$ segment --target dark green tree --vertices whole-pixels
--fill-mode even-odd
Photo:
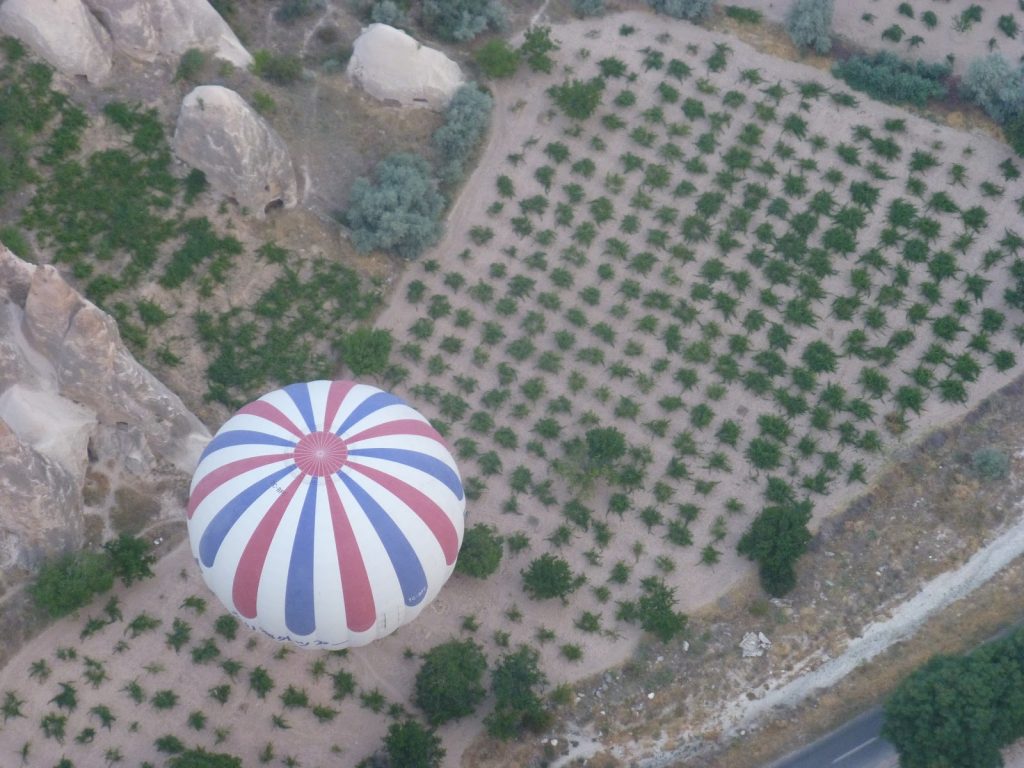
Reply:
[[[151,566],[156,562],[156,558],[151,552],[152,547],[149,541],[138,537],[124,534],[104,545],[104,549],[110,557],[110,563],[115,575],[127,586],[135,582],[150,578],[154,575]]]
[[[492,574],[498,569],[503,553],[503,539],[493,526],[480,523],[473,526],[466,531],[455,568],[456,572],[465,574],[478,578],[486,578]]]
[[[551,714],[545,709],[539,693],[548,680],[539,667],[539,655],[536,650],[527,646],[520,646],[515,652],[502,656],[492,673],[491,687],[496,699],[495,709],[484,721],[489,734],[495,738],[510,739],[519,734],[524,728],[536,732],[541,732],[549,726],[552,718]]]
[[[384,740],[385,749],[391,768],[439,768],[446,753],[441,746],[441,741],[434,731],[411,719],[392,724],[389,728]]]
[[[565,601],[566,597],[581,586],[585,581],[585,577],[574,575],[567,560],[546,553],[531,562],[529,566],[522,572],[524,590],[535,599],[548,599],[557,597]]]
[[[532,26],[524,33],[524,41],[519,49],[519,53],[522,58],[533,71],[548,74],[553,70],[554,60],[549,54],[559,49],[559,45],[550,36],[551,30],[548,26]]]
[[[779,506],[769,506],[763,509],[739,541],[737,548],[739,553],[758,563],[762,586],[772,596],[781,596],[792,590],[796,585],[795,563],[805,551],[812,537],[806,525],[811,515],[811,504],[807,500]]]
[[[425,0],[422,7],[422,21],[424,28],[443,40],[450,42],[463,42],[474,38],[488,29],[498,31],[504,27],[506,19],[505,8],[496,0]]]
[[[378,376],[384,373],[388,366],[393,340],[390,330],[361,327],[343,335],[339,345],[342,361],[355,377]]]
[[[460,641],[452,640],[436,646],[426,653],[415,682],[415,703],[423,710],[430,725],[435,726],[472,714],[486,693],[481,680],[487,669],[486,659],[480,647],[471,640]]]
[[[114,573],[109,556],[105,553],[79,552],[62,556],[42,567],[29,590],[35,604],[52,617],[64,616],[87,604],[95,594],[107,591],[113,586]]]
[[[593,114],[601,103],[601,97],[604,87],[604,81],[600,78],[594,78],[584,81],[575,78],[558,85],[550,87],[548,92],[561,110],[569,117],[575,120],[585,120]]]
[[[511,77],[517,71],[520,60],[520,51],[512,47],[505,41],[500,39],[492,39],[478,49],[474,57],[476,61],[486,76],[493,78]]]
[[[446,182],[454,182],[460,179],[464,172],[466,163],[477,149],[486,133],[490,122],[493,103],[491,96],[480,89],[474,84],[467,84],[459,88],[446,108],[444,115],[446,122],[433,134],[433,143],[439,154],[440,160],[440,175]]]

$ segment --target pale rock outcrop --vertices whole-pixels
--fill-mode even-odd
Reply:
[[[191,47],[212,52],[214,56],[240,67],[248,67],[252,62],[252,57],[225,21],[206,0],[83,0],[110,33],[115,49],[136,60],[150,62],[161,56],[177,58]]]
[[[441,52],[423,45],[404,32],[386,24],[374,23],[365,28],[355,42],[347,70],[348,76],[369,94],[382,101],[393,101],[402,106],[423,107],[442,110],[465,80],[458,65]]]
[[[772,644],[769,638],[761,632],[746,632],[739,645],[742,651],[742,657],[747,658],[760,657],[764,655],[765,651],[771,648]]]
[[[0,525],[0,572],[31,568],[56,553],[78,548],[83,544],[82,488],[69,471],[59,464],[45,457],[21,441],[20,437],[4,422],[0,421]]]
[[[278,202],[287,208],[297,204],[297,180],[288,149],[284,141],[274,130],[238,93],[220,86],[198,86],[183,99],[172,143],[175,154],[185,162],[204,172],[211,187],[260,216],[269,206]]]
[[[19,39],[60,72],[70,77],[83,76],[96,85],[104,84],[110,74],[112,65],[110,36],[80,0],[5,0],[0,7],[0,31]]]
[[[186,482],[210,436],[203,424],[123,346],[115,321],[72,289],[53,266],[35,266],[20,260],[0,244],[0,578],[12,570],[32,568],[44,559],[83,544],[83,490],[88,465],[96,465],[140,490],[170,480]]]

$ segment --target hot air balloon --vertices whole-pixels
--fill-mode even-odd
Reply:
[[[190,543],[205,582],[227,608],[251,626],[282,642],[334,648],[360,646],[386,635],[415,618],[435,597],[452,572],[464,533],[465,497],[457,467],[442,438],[423,416],[398,397],[368,385],[347,381],[317,381],[286,386],[245,406],[221,427],[201,456],[192,483],[187,511]]]

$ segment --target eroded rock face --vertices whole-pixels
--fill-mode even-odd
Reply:
[[[423,45],[404,32],[388,25],[376,23],[365,28],[355,42],[347,70],[348,76],[368,93],[379,100],[393,102],[403,106],[443,109],[464,81],[460,67],[441,52]]]
[[[114,320],[75,292],[52,266],[31,266],[0,245],[0,577],[38,565],[42,560],[83,544],[83,489],[88,469],[109,473],[141,492],[151,485],[189,477],[210,434],[182,402],[135,360],[123,345]]]
[[[215,56],[240,67],[247,67],[253,59],[228,25],[206,0],[83,0],[89,9],[99,18],[110,33],[115,48],[129,57],[145,62],[152,61],[161,56],[178,57],[191,47],[209,51]]]
[[[183,99],[172,143],[175,154],[190,165],[203,171],[212,187],[258,216],[274,205],[293,206],[297,203],[297,182],[287,145],[267,122],[236,92],[220,86],[198,86]]]
[[[59,464],[47,458],[24,443],[12,429],[0,420],[0,540],[0,572],[32,568],[53,554],[81,547],[83,538],[82,493],[72,474]]]
[[[5,0],[0,7],[0,31],[22,41],[57,70],[70,77],[83,76],[95,85],[101,85],[108,79],[112,67],[111,53],[112,45],[109,34],[90,13],[80,0]]]

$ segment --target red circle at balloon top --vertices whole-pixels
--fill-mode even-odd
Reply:
[[[457,467],[443,439],[422,415],[394,394],[350,381],[317,381],[280,388],[243,407],[221,427],[202,455],[191,485],[187,522],[192,549],[207,584],[230,611],[277,640],[335,648],[361,645],[390,633],[419,614],[451,575],[464,532],[465,496]]]

